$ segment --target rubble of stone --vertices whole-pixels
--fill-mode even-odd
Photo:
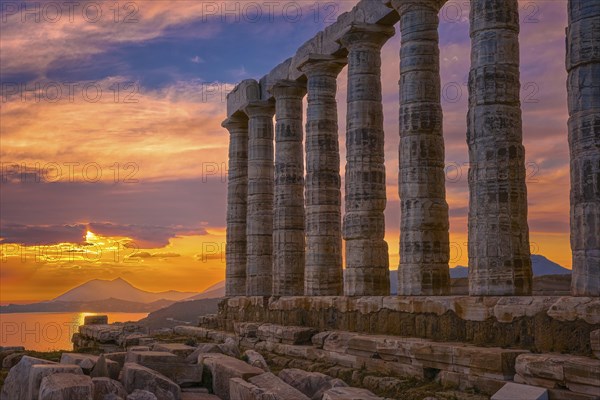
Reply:
[[[10,368],[0,395],[1,400],[202,400],[252,400],[256,399],[285,400],[322,399],[333,389],[349,386],[341,380],[315,373],[303,376],[298,371],[284,370],[277,374],[272,373],[266,360],[260,352],[240,346],[240,338],[234,334],[197,327],[177,327],[174,331],[208,341],[194,346],[178,343],[162,342],[155,337],[123,328],[122,324],[109,325],[107,319],[101,317],[90,320],[91,325],[82,325],[73,339],[76,345],[85,342],[97,350],[120,350],[103,353],[99,355],[71,352],[62,354],[59,363],[23,355],[17,363]],[[266,325],[260,329],[262,338],[288,346],[307,346],[318,332],[312,328],[270,326]],[[134,345],[129,347],[131,335],[143,335],[146,346]],[[6,356],[20,353],[24,348],[0,348]],[[256,338],[258,328],[252,332]],[[373,399],[381,398],[371,393]]]

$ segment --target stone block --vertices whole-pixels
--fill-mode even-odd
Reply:
[[[236,358],[240,358],[241,354],[239,347],[238,341],[237,339],[229,338],[230,337],[226,338],[224,343],[218,345],[218,346],[222,353],[230,356]]]
[[[239,322],[235,321],[234,324],[234,331],[238,337],[242,337],[253,338],[257,338],[257,334],[258,330],[260,324],[256,323],[248,322]]]
[[[108,360],[114,361],[118,363],[121,369],[123,367],[126,358],[127,352],[114,352],[112,353],[104,353],[105,358]]]
[[[92,378],[93,390],[94,396],[94,400],[103,400],[105,395],[113,394],[121,398],[127,398],[127,393],[124,387],[119,381],[104,377],[99,377],[97,378]]]
[[[66,399],[89,400],[93,400],[94,388],[91,377],[79,374],[63,373],[58,373],[46,376],[42,379],[39,390],[39,396],[34,399],[39,400],[62,400]]]
[[[57,363],[24,355],[19,362],[10,370],[4,381],[1,392],[0,397],[1,400],[28,400],[28,389],[29,377],[31,369],[34,365],[57,365]]]
[[[222,351],[217,344],[207,343],[209,344],[203,344],[196,348],[193,353],[186,357],[186,362],[192,364],[198,363],[198,360],[201,355],[207,353],[217,353],[222,354]]]
[[[505,386],[492,396],[491,400],[549,400],[547,389],[533,386],[524,385],[513,383],[507,383]]]
[[[312,399],[321,399],[326,391],[335,387],[344,387],[348,385],[340,379],[334,378],[324,374],[316,372],[309,372],[299,369],[284,369],[279,374],[279,378],[283,380],[286,383]]]
[[[279,343],[292,344],[297,345],[310,343],[313,335],[317,333],[315,329],[306,327],[292,326],[286,326],[271,324],[263,324],[258,327],[257,333],[257,337],[262,340]]]
[[[264,389],[258,387],[240,378],[233,378],[229,380],[229,385],[230,399],[241,400],[278,400],[276,396]]]
[[[547,311],[548,316],[559,321],[574,321],[579,318],[579,311],[582,310],[582,306],[584,306],[592,301],[592,299],[588,297],[576,297],[568,296],[559,298]]]
[[[213,394],[203,393],[182,392],[182,395],[181,400],[223,400]]]
[[[364,389],[348,387],[338,387],[327,390],[324,394],[322,400],[385,400],[382,398],[377,396],[368,390]]]
[[[43,379],[47,376],[60,373],[67,374],[74,374],[83,375],[82,369],[78,365],[56,364],[38,364],[32,366],[29,373],[28,386],[28,399],[33,400],[37,400],[39,395],[40,386]]]
[[[134,363],[126,362],[123,368],[122,375],[122,383],[126,390],[130,393],[137,389],[151,391],[157,398],[157,400],[181,400],[181,391],[179,386],[174,382],[165,376],[156,371]]]
[[[600,360],[585,357],[557,354],[528,354],[520,355],[517,359],[516,370],[518,374],[514,380],[523,383],[550,388],[559,388],[566,387],[570,390],[577,393],[593,395],[600,394]]]
[[[515,365],[518,355],[530,353],[525,350],[516,350],[497,348],[486,348],[464,345],[459,345],[454,347],[454,353],[452,363],[471,368],[470,372],[476,375],[481,375],[481,371],[494,373],[493,377],[501,379],[512,379],[515,373]]]
[[[252,377],[248,381],[256,386],[274,394],[279,400],[309,400],[309,398],[301,392],[291,386],[275,375],[269,372]]]
[[[600,396],[600,360],[590,358],[578,357],[573,357],[566,360],[563,368],[564,374],[564,378],[568,385],[570,383],[580,384],[593,386],[597,388],[597,392]]]
[[[189,326],[177,326],[173,328],[175,334],[183,336],[189,336],[201,339],[206,339],[208,335],[209,330],[205,328]]]
[[[316,348],[321,349],[323,348],[324,343],[325,339],[332,333],[329,331],[323,331],[325,332],[320,332],[316,334],[311,338],[311,342]]]
[[[23,353],[18,352],[14,352],[14,353],[9,354],[2,359],[2,369],[10,370],[13,367],[18,364],[25,354]]]
[[[117,341],[123,332],[123,327],[118,325],[81,325],[79,328],[79,332],[81,336],[92,339],[100,343],[117,343]]]
[[[106,315],[93,315],[91,316],[85,316],[84,319],[84,325],[108,325],[108,316]]]
[[[100,357],[95,355],[90,354],[72,353],[62,353],[60,361],[61,364],[65,364],[76,365],[80,366],[85,375],[89,375],[92,371],[96,365]],[[105,356],[106,367],[111,378],[116,379],[120,371],[121,367],[118,362],[109,359]]]
[[[150,392],[145,390],[135,389],[132,393],[127,396],[127,400],[157,400],[157,398],[154,394]]]
[[[246,350],[243,355],[243,359],[245,359],[247,363],[253,366],[261,369],[266,372],[269,372],[270,370],[266,361],[263,356],[259,353],[253,350]]]
[[[564,364],[565,358],[559,355],[528,354],[517,356],[516,365],[516,371],[520,376],[545,379],[550,381],[559,382],[564,382]]]
[[[148,346],[132,346],[127,348],[127,352],[136,352],[151,351],[151,348]]]
[[[272,93],[271,93],[273,85],[278,81],[283,80],[289,80],[289,72],[291,64],[292,58],[288,58],[288,59],[279,64],[272,69],[268,74],[264,76],[260,79],[261,97],[262,100],[267,100],[272,97]]]
[[[172,353],[181,358],[185,358],[194,352],[195,348],[181,343],[158,343],[153,346],[153,350],[156,351],[168,352]]]
[[[569,390],[557,389],[548,389],[549,397],[552,400],[598,400],[600,396],[582,394],[580,393],[575,393]]]
[[[537,314],[547,311],[556,300],[556,298],[550,297],[543,297],[539,296],[533,297],[515,297],[509,296],[499,300],[493,310],[494,315],[499,322],[510,323],[519,318],[524,317],[533,317]]]
[[[590,342],[592,351],[596,358],[600,359],[600,329],[593,331],[590,334]]]
[[[197,364],[189,364],[173,353],[157,351],[147,351],[137,352],[129,352],[125,361],[135,363],[156,371],[165,376],[179,385],[185,385],[194,384],[202,382],[202,366]]]
[[[229,118],[252,102],[260,100],[261,96],[261,92],[259,84],[256,80],[248,79],[239,83],[227,96],[227,115]]]
[[[499,300],[501,298],[495,297],[470,297],[460,297],[455,299],[455,306],[456,314],[461,318],[468,321],[477,321],[482,322],[494,316],[494,308]]]
[[[252,377],[264,373],[260,368],[254,367],[240,360],[221,354],[204,354],[200,356],[198,361],[205,371],[210,373],[212,384],[212,391],[218,396],[224,399],[230,399],[229,386],[229,380],[232,378],[240,378],[247,380]]]
[[[326,337],[323,344],[323,350],[336,352],[341,353],[346,353],[348,348],[350,339],[359,334],[356,333],[339,331],[335,331]]]

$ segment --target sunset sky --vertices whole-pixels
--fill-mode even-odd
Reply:
[[[253,9],[245,1],[141,1],[15,2],[1,1],[0,39],[2,96],[0,116],[2,177],[0,202],[1,274],[0,303],[48,300],[85,281],[121,277],[144,290],[200,291],[224,278],[227,133],[220,125],[225,117],[225,94],[244,78],[259,78],[293,54],[299,46],[354,5],[356,1],[257,2]],[[524,138],[528,171],[529,221],[533,253],[541,254],[566,267],[571,268],[569,240],[569,161],[568,156],[565,54],[566,0],[521,1],[521,71]],[[441,12],[440,37],[448,200],[450,207],[452,254],[451,266],[467,264],[468,157],[466,140],[467,80],[470,63],[468,0],[450,1]],[[399,206],[397,189],[398,147],[398,93],[400,36],[396,35],[382,49],[388,195],[386,218],[391,268],[398,266]],[[346,69],[339,76],[340,146],[345,148]]]

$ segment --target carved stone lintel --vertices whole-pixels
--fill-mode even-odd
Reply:
[[[394,36],[395,30],[393,26],[387,26],[374,24],[358,23],[354,23],[349,25],[340,38],[339,41],[342,46],[349,50],[355,48],[372,47],[379,50],[390,38]]]
[[[315,54],[310,54],[300,61],[298,69],[307,75],[313,74],[333,76],[337,77],[341,71],[347,64],[347,60],[342,58],[331,56]]]

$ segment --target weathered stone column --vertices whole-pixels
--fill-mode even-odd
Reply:
[[[228,130],[230,135],[229,152],[228,187],[227,201],[226,258],[226,296],[246,296],[246,227],[247,205],[248,169],[248,119],[239,118],[228,118],[221,125]]]
[[[370,24],[352,24],[339,42],[348,50],[347,133],[346,140],[345,211],[343,226],[343,235],[346,242],[346,273],[344,281],[344,294],[351,296],[367,296],[390,295],[388,246],[384,239],[385,231],[384,211],[386,204],[386,178],[384,160],[384,139],[381,82],[381,47],[394,33],[393,27]]]
[[[568,72],[569,137],[571,174],[571,212],[571,244],[573,260],[572,294],[576,296],[600,296],[600,1],[569,0],[569,24],[567,32],[567,57],[566,64]]]
[[[440,99],[441,95],[438,28],[439,24],[438,13],[445,0],[396,0],[391,3],[401,15],[400,88],[400,101],[399,192],[401,208],[400,237],[400,261],[398,273],[398,295],[444,295],[449,293],[449,226],[448,207],[445,197],[445,191],[443,117]]]
[[[274,138],[273,123],[274,106],[271,102],[257,101],[248,105],[244,110],[249,117],[248,130],[249,139],[248,146],[248,165],[247,238],[247,280],[246,291],[248,296],[270,296],[272,292],[273,248],[273,215],[274,183],[273,142]]]
[[[345,65],[345,61],[328,56],[310,55],[301,65],[301,69],[307,77],[307,106],[305,147],[306,151],[306,174],[305,197],[306,231],[305,296],[334,296],[343,294],[342,244],[341,231],[341,195],[340,160],[338,136],[338,122],[336,96],[337,86],[337,77]]]
[[[304,273],[305,251],[304,222],[304,187],[303,132],[302,122],[303,106],[302,100],[306,92],[305,86],[292,81],[279,81],[274,86],[271,91],[276,101],[275,172],[275,193],[273,239],[274,254],[273,269],[273,296],[301,296],[304,292]]]
[[[471,295],[530,295],[532,288],[532,276],[527,218],[527,194],[525,180],[525,152],[522,143],[522,125],[520,104],[519,45],[519,17],[517,0],[471,0],[470,20],[471,44],[471,67],[469,79],[469,104],[467,140],[469,149],[470,168],[469,173],[470,202],[469,209],[469,286]]]

